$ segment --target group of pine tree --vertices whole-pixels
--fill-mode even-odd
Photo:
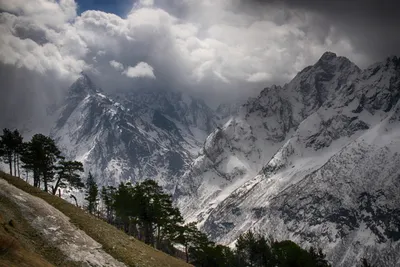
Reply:
[[[321,267],[330,266],[322,251],[311,248],[307,251],[291,241],[278,241],[250,231],[241,235],[238,239],[234,248],[216,244],[208,239],[207,235],[198,230],[195,223],[185,224],[182,216],[178,208],[174,207],[171,195],[165,193],[161,187],[153,180],[146,180],[134,185],[130,183],[121,183],[117,188],[110,186],[99,189],[93,176],[90,172],[84,185],[81,178],[84,172],[82,162],[66,160],[52,138],[36,133],[29,142],[24,142],[20,132],[4,129],[0,139],[0,156],[4,163],[8,165],[10,175],[21,177],[21,169],[25,170],[25,177],[33,179],[33,186],[41,188],[45,191],[55,195],[62,188],[70,187],[80,189],[85,188],[86,211],[103,219],[138,239],[167,253],[182,258],[195,266],[214,267],[267,267],[271,266],[304,267]]]

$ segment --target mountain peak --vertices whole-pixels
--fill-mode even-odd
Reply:
[[[69,93],[71,95],[78,95],[76,94],[82,95],[86,95],[96,93],[100,91],[86,73],[82,72],[81,71],[80,77],[70,86]]]
[[[335,53],[328,51],[326,52],[321,56],[320,61],[326,61],[331,60],[336,58],[338,56]]]
[[[323,70],[332,74],[337,73],[335,72],[350,73],[356,71],[356,72],[360,71],[360,70],[357,65],[356,65],[351,61],[347,58],[342,56],[338,56],[334,53],[332,52],[325,52],[321,57],[316,63],[314,66],[315,67],[323,69]]]
[[[396,67],[400,66],[400,57],[398,57],[394,55],[387,57],[386,62],[387,65],[394,65]]]

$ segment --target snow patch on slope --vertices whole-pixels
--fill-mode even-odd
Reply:
[[[0,178],[0,195],[13,201],[21,210],[33,227],[38,231],[42,233],[44,238],[50,243],[61,250],[69,260],[95,267],[103,267],[107,266],[114,267],[122,267],[126,265],[118,261],[104,251],[101,245],[71,223],[69,218],[43,200],[33,196],[15,187],[4,180]]]

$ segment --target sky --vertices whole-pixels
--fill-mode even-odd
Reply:
[[[390,55],[400,55],[400,13],[396,1],[388,0],[228,0],[83,0],[72,0],[0,0],[0,126],[22,120],[40,121],[62,99],[68,88],[83,70],[106,92],[140,90],[155,88],[163,90],[178,90],[203,98],[211,105],[248,97],[273,84],[283,84],[289,81],[303,68],[316,62],[326,50],[345,56],[363,68]]]
[[[76,1],[78,7],[77,11],[78,15],[85,11],[90,10],[97,10],[102,11],[108,13],[112,13],[117,15],[121,17],[126,17],[133,6],[137,1],[133,0],[80,0]]]

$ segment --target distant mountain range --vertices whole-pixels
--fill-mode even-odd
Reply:
[[[69,156],[81,161],[94,174],[101,185],[116,185],[121,181],[140,181],[147,178],[155,179],[171,194],[188,221],[198,220],[200,226],[213,240],[226,244],[232,244],[240,233],[249,229],[259,230],[278,239],[291,239],[303,245],[315,245],[324,249],[334,266],[354,266],[363,256],[382,266],[400,266],[400,104],[400,58],[392,57],[362,70],[346,58],[327,52],[315,64],[304,69],[288,84],[266,88],[259,95],[242,104],[222,105],[215,110],[208,107],[203,101],[178,92],[154,90],[106,95],[84,74],[72,85],[59,113],[59,118],[51,133],[61,147],[67,151]]]
[[[177,201],[187,220],[198,220],[200,227],[216,241],[230,245],[244,230],[253,229],[280,239],[291,239],[304,245],[317,245],[325,250],[335,266],[356,266],[364,256],[380,266],[400,266],[400,132],[400,59],[393,56],[362,71],[347,59],[328,52],[323,55],[315,65],[307,67],[286,85],[265,88],[257,98],[251,99],[241,107],[239,113],[223,125],[217,128],[208,136],[200,153],[182,179],[176,191]]]
[[[131,93],[120,93],[110,96],[100,91],[87,75],[83,74],[70,88],[68,96],[63,106],[60,110],[60,115],[51,133],[61,147],[72,157],[83,162],[86,168],[96,175],[99,183],[103,185],[117,185],[122,181],[139,181],[150,178],[155,179],[167,189],[172,192],[178,179],[189,166],[206,136],[216,125],[216,118],[214,112],[200,100],[179,93],[167,91],[150,91]]]

